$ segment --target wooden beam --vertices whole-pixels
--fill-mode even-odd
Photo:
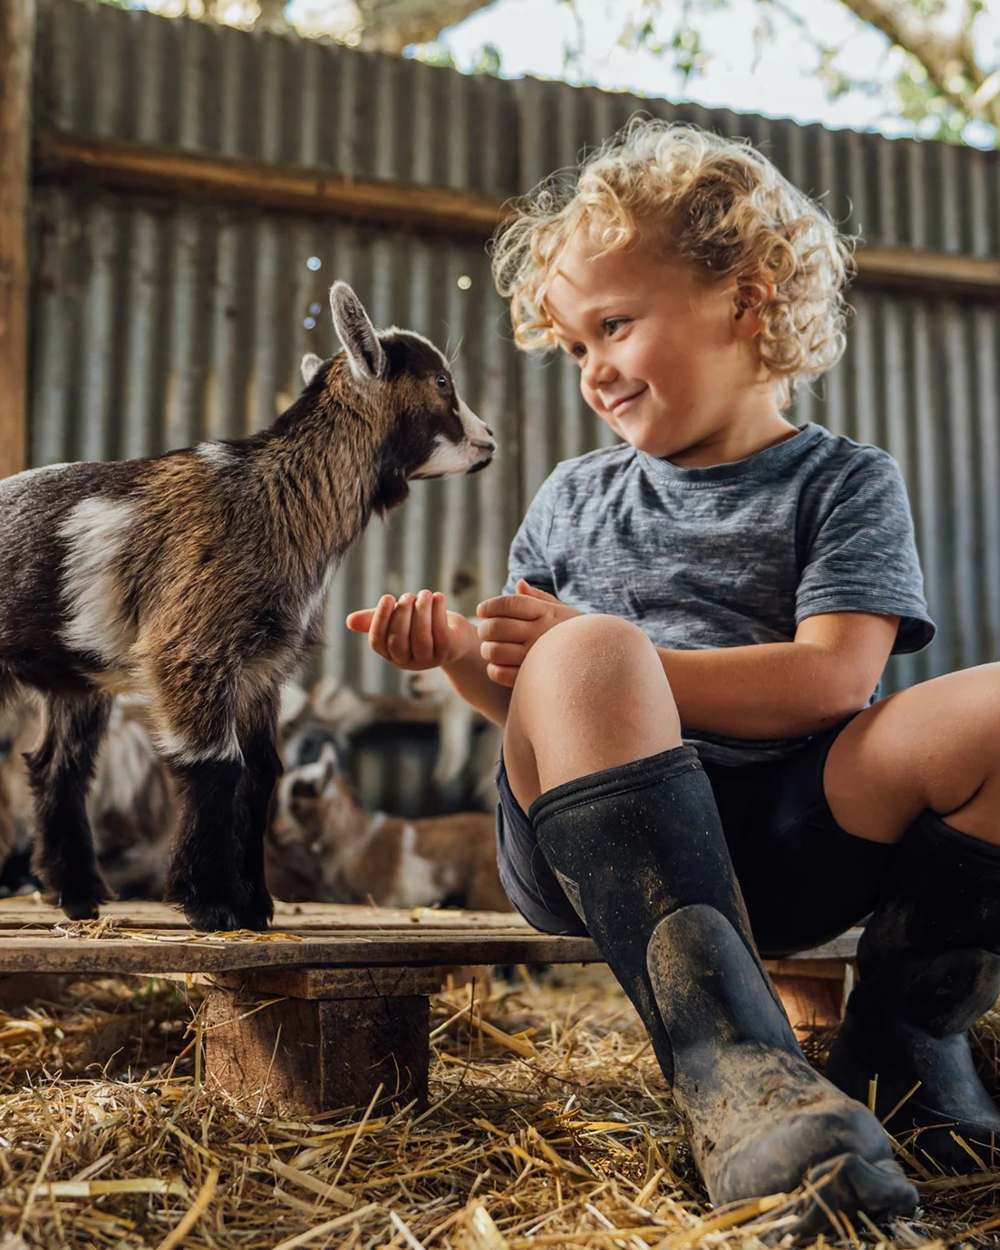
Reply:
[[[31,73],[35,26],[35,0],[6,0],[0,7],[0,478],[22,470],[27,464],[27,368],[28,318],[27,233]]]
[[[110,188],[192,199],[245,203],[264,209],[336,216],[482,238],[487,237],[499,222],[501,201],[470,192],[391,181],[353,180],[325,170],[262,164],[246,160],[203,155],[41,130],[35,140],[35,172],[41,178],[92,182]]]
[[[1000,300],[1000,260],[895,247],[865,246],[857,250],[858,281],[861,286],[889,287],[928,294],[969,295],[989,300]]]
[[[38,178],[90,182],[113,189],[192,199],[251,204],[262,209],[334,216],[482,239],[487,238],[502,219],[505,200],[472,192],[389,181],[353,179],[315,168],[272,166],[251,161],[168,150],[42,129],[36,138],[35,171]],[[858,284],[864,287],[884,287],[924,293],[1000,300],[1000,260],[895,247],[868,246],[857,249]]]

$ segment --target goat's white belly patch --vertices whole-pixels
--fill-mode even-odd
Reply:
[[[61,632],[62,639],[71,649],[93,652],[112,668],[123,663],[132,640],[130,628],[124,618],[121,587],[115,572],[121,555],[133,532],[137,510],[135,503],[92,496],[75,505],[58,533],[66,540],[68,549],[63,570],[62,596],[66,620]]]
[[[399,865],[393,894],[395,906],[408,907],[427,905],[439,900],[441,890],[436,879],[435,863],[416,853],[416,828],[411,824],[406,824],[402,832]]]

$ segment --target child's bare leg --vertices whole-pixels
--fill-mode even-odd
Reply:
[[[566,622],[542,637],[535,645],[524,668],[527,679],[515,682],[504,737],[504,760],[511,789],[525,812],[539,794],[567,781],[682,745],[680,724],[673,696],[655,649],[639,628],[614,617],[582,616]]]
[[[996,748],[1000,691],[1000,665],[994,663],[943,675],[894,694],[858,714],[832,747],[823,783],[837,823],[860,836],[897,844],[877,905],[858,946],[859,983],[852,995],[825,1070],[837,1085],[857,1098],[875,1089],[874,1111],[916,1159],[952,1172],[989,1170],[1000,1165],[1000,1108],[977,1074],[968,1033],[1000,996],[1000,780]]]
[[[710,784],[694,750],[681,744],[677,712],[655,650],[638,628],[614,618],[594,616],[558,624],[535,643],[521,667],[511,700],[503,749],[508,779],[535,830],[539,846],[570,900],[644,1021],[676,1101],[690,1124],[692,1148],[713,1201],[722,1202],[788,1191],[808,1177],[813,1187],[789,1213],[799,1233],[825,1227],[829,1210],[883,1217],[913,1210],[917,1195],[892,1159],[891,1143],[872,1114],[815,1073],[804,1060],[756,952]]]

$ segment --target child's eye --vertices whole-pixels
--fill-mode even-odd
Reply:
[[[613,334],[622,326],[628,323],[628,318],[618,317],[620,318],[609,318],[604,321],[604,327],[608,334]]]
[[[586,350],[583,344],[577,343],[570,348],[570,354],[576,359],[580,360],[584,358],[586,354]]]

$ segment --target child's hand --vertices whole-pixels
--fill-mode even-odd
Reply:
[[[479,643],[476,627],[465,616],[446,610],[444,593],[422,590],[418,595],[406,592],[397,601],[392,595],[383,595],[374,609],[355,610],[346,617],[346,627],[356,632],[368,632],[371,649],[400,669],[419,671],[450,663],[472,654]]]
[[[554,596],[543,590],[533,587],[522,578],[518,581],[515,595],[493,597],[479,604],[477,614],[483,620],[479,626],[480,652],[487,665],[488,676],[497,684],[513,687],[520,666],[532,645],[555,624],[583,614],[563,604]]]

